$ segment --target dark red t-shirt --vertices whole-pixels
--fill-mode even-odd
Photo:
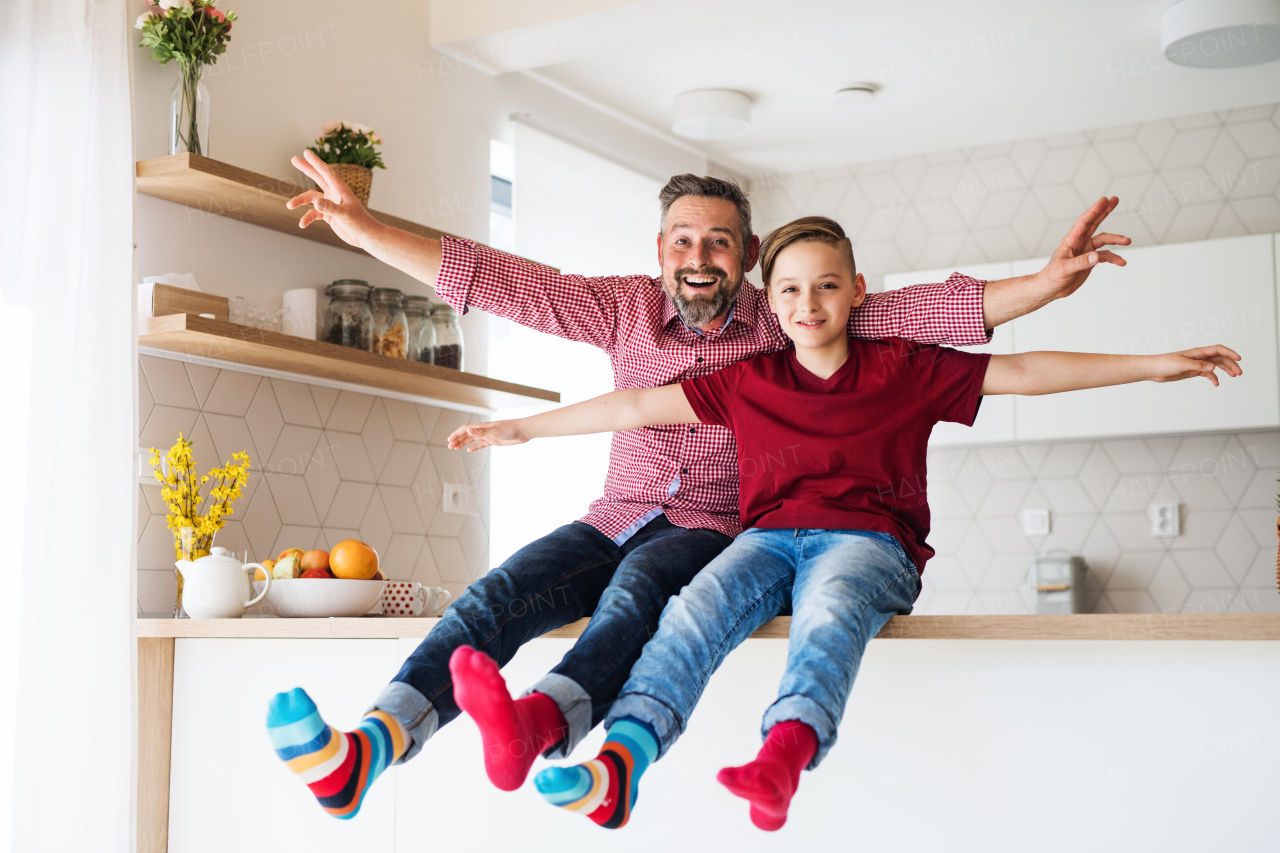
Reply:
[[[921,572],[934,551],[925,542],[930,523],[926,483],[926,442],[934,424],[946,420],[972,426],[980,401],[980,391],[990,356],[897,339],[877,340],[849,339],[849,359],[827,381],[818,378],[799,363],[793,350],[757,356],[681,385],[701,422],[727,426],[736,435],[740,481],[739,507],[742,527],[873,530],[895,535]]]

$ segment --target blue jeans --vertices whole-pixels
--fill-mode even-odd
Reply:
[[[867,531],[751,528],[717,557],[664,610],[657,635],[649,642],[608,715],[606,725],[626,716],[648,723],[660,737],[660,758],[681,734],[710,677],[730,651],[771,618],[790,607],[792,615],[788,656],[777,699],[764,715],[762,735],[783,721],[803,721],[816,731],[819,745],[809,767],[816,767],[832,747],[866,644],[894,614],[909,614],[921,588],[919,573],[897,540],[889,534]]]
[[[551,757],[564,757],[604,717],[646,642],[653,636],[665,604],[732,541],[728,535],[707,529],[685,529],[658,515],[621,546],[585,523],[573,522],[528,545],[471,585],[450,607],[371,706],[389,713],[409,731],[414,742],[401,761],[413,758],[436,729],[459,715],[448,665],[453,650],[465,644],[485,652],[503,667],[524,643],[586,616],[592,621],[560,663],[530,691],[542,692],[557,702],[569,725],[565,739],[546,752]]]

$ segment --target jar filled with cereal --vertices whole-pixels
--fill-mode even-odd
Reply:
[[[407,358],[407,335],[408,321],[402,306],[403,295],[401,290],[393,288],[374,288],[371,297],[373,317],[373,352],[396,358]]]

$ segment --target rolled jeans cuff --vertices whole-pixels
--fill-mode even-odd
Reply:
[[[406,682],[391,682],[382,691],[365,713],[380,710],[394,718],[410,735],[412,743],[407,751],[394,763],[401,764],[413,758],[438,728],[438,713],[426,697]]]
[[[548,758],[566,758],[592,728],[592,703],[590,695],[574,680],[556,673],[549,673],[521,696],[527,696],[535,692],[544,694],[556,702],[568,725],[567,735],[542,754]]]
[[[817,735],[818,745],[814,755],[805,769],[812,770],[819,765],[835,742],[837,735],[837,727],[831,716],[815,701],[807,696],[791,694],[776,701],[765,713],[762,724],[762,739],[767,738],[770,730],[779,723],[790,721],[799,721],[811,727]]]
[[[675,740],[682,734],[684,727],[676,715],[667,705],[652,697],[638,693],[628,693],[619,696],[613,704],[605,721],[606,728],[622,718],[632,718],[645,723],[653,729],[659,740],[659,759],[663,756]]]

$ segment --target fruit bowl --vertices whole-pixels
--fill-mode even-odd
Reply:
[[[326,578],[275,579],[263,603],[252,609],[254,613],[286,617],[355,617],[363,615],[377,605],[386,582],[382,580],[358,580]],[[264,582],[254,581],[254,595],[261,592]]]

